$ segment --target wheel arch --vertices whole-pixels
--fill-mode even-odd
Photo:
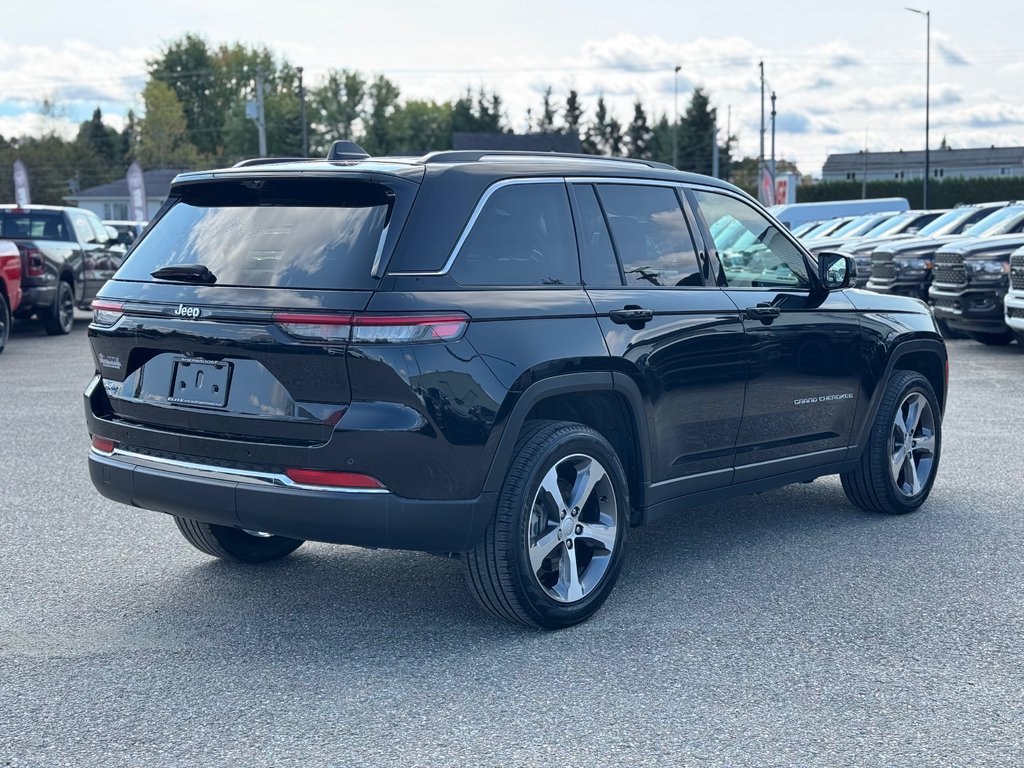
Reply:
[[[534,383],[519,396],[508,418],[484,484],[484,491],[498,491],[505,477],[516,441],[526,422],[533,419],[549,419],[582,423],[592,428],[608,440],[618,455],[626,473],[631,499],[631,522],[638,523],[645,501],[644,492],[649,476],[649,437],[641,397],[635,385],[628,377],[596,372],[558,375]]]
[[[939,401],[940,413],[944,413],[948,391],[948,355],[944,343],[937,339],[915,339],[897,343],[890,355],[884,373],[878,382],[866,417],[860,429],[857,443],[849,458],[856,458],[863,450],[875,420],[885,389],[885,385],[895,370],[907,370],[919,372],[928,379]]]

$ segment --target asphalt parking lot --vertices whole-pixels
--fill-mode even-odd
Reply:
[[[82,321],[69,337],[49,338],[32,325],[19,325],[0,361],[0,520],[0,766],[635,765],[829,766],[850,765],[1022,765],[1024,757],[1024,350],[951,341],[951,389],[938,482],[924,510],[908,517],[885,518],[862,513],[847,502],[836,478],[698,509],[633,532],[626,570],[607,604],[589,624],[553,634],[496,623],[479,610],[463,584],[460,563],[434,556],[309,544],[282,563],[258,567],[229,565],[201,556],[178,535],[170,518],[109,503],[92,489],[85,466],[86,439],[80,394],[93,371]]]

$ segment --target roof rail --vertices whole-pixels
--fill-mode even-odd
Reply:
[[[318,158],[286,157],[257,157],[243,160],[231,166],[236,168],[288,162],[309,162],[320,159]]]
[[[423,156],[420,161],[426,164],[437,163],[465,163],[492,160],[537,160],[549,159],[553,161],[567,160],[624,163],[669,170],[678,170],[671,165],[651,160],[576,153],[545,152],[541,151],[491,150],[451,150],[431,152]]]

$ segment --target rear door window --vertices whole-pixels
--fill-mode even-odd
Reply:
[[[305,179],[258,179],[200,183],[187,188],[138,244],[116,275],[116,280],[153,281],[150,273],[162,267],[185,264],[204,264],[216,278],[216,285],[308,289],[371,289],[377,284],[371,273],[386,230],[394,194],[386,187],[365,180]]]
[[[578,285],[580,281],[579,262],[572,216],[565,183],[559,182],[534,182],[511,184],[495,189],[480,209],[470,231],[460,246],[450,274],[462,286],[541,286]]]
[[[583,266],[583,282],[589,287],[621,287],[623,282],[605,217],[593,186],[588,184],[577,184],[574,188],[579,214],[577,225]]]

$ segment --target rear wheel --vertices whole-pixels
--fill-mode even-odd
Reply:
[[[173,516],[177,527],[186,540],[197,549],[211,556],[234,562],[255,563],[267,562],[280,559],[288,555],[304,543],[300,540],[206,523],[183,517]]]
[[[465,556],[467,580],[479,603],[493,616],[535,627],[555,629],[581,623],[598,610],[613,588],[623,563],[626,532],[629,525],[629,500],[625,475],[615,451],[601,435],[584,425],[568,422],[529,422],[519,439],[494,515],[481,542]]]
[[[841,475],[842,486],[850,501],[865,510],[891,514],[904,514],[918,509],[928,497],[936,476],[941,449],[941,413],[933,390],[927,378],[915,371],[897,371],[888,382],[859,465],[853,472]]]
[[[59,280],[53,305],[44,311],[41,315],[46,333],[50,335],[63,335],[71,332],[74,321],[74,298],[72,285],[65,280]]]
[[[9,338],[12,319],[8,300],[5,294],[0,291],[0,352],[2,352]]]
[[[995,346],[1004,346],[1010,344],[1014,338],[1013,334],[1009,330],[1002,332],[987,333],[981,332],[969,332],[968,336],[972,339],[986,345]]]

